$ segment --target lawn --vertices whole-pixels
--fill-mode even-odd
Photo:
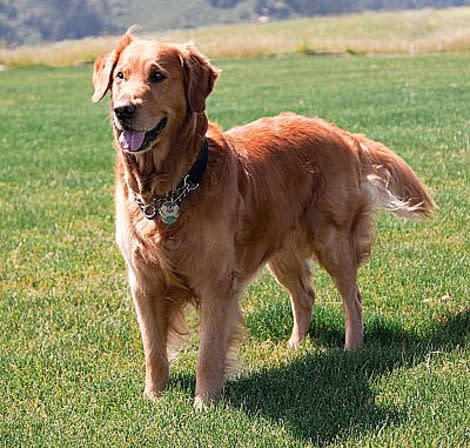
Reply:
[[[470,270],[469,266],[470,164],[470,54],[455,55],[365,58],[329,57],[295,57],[216,61],[224,70],[209,104],[209,116],[225,128],[286,110],[325,117],[352,131],[366,133],[396,149],[431,187],[439,209],[430,222],[410,223],[380,212],[377,221],[377,244],[370,261],[363,266],[359,279],[364,299],[366,342],[364,348],[348,354],[342,351],[344,328],[341,301],[328,276],[318,269],[313,279],[318,297],[310,338],[296,351],[289,350],[286,343],[292,323],[287,296],[266,272],[246,291],[242,302],[247,330],[238,350],[239,365],[227,385],[222,402],[201,414],[192,409],[197,351],[197,316],[190,312],[192,335],[171,365],[170,388],[156,404],[142,400],[144,361],[138,328],[125,277],[125,267],[113,240],[113,151],[106,104],[91,105],[90,68],[24,68],[1,73],[0,120],[0,255],[0,445],[4,447],[298,447],[309,446],[386,447],[464,447],[470,445]]]

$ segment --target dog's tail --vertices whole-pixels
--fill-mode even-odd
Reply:
[[[404,160],[384,145],[361,135],[354,135],[360,146],[359,154],[361,162],[361,169],[366,181],[365,185],[377,206],[385,208],[407,219],[423,219],[429,217],[435,207],[433,200],[426,186],[406,163]]]

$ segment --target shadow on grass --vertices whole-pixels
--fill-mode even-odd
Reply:
[[[316,319],[310,335],[321,345],[338,346],[325,353],[307,356],[278,368],[264,370],[237,381],[228,383],[225,395],[231,406],[243,409],[247,414],[260,415],[285,424],[293,436],[303,441],[312,441],[321,446],[346,437],[375,431],[399,423],[405,416],[399,409],[382,406],[375,402],[376,393],[370,387],[370,379],[398,368],[413,366],[425,360],[431,351],[449,351],[456,346],[468,344],[470,329],[470,311],[450,316],[444,324],[435,323],[420,335],[402,330],[396,323],[378,317],[368,321],[367,342],[364,348],[351,353],[345,353],[339,347],[343,343],[344,331],[335,325],[328,327],[324,321],[343,322],[342,314],[334,310],[324,309],[318,312],[323,314],[324,319]]]
[[[399,424],[406,416],[402,410],[375,403],[376,391],[371,389],[370,380],[399,368],[409,368],[426,360],[430,353],[436,351],[449,352],[457,346],[466,346],[470,341],[470,308],[459,314],[449,314],[444,322],[431,322],[428,328],[419,333],[403,330],[396,322],[379,317],[370,317],[366,323],[366,343],[363,349],[345,353],[342,349],[344,335],[343,314],[335,309],[317,307],[310,333],[318,345],[328,347],[328,351],[320,354],[308,355],[279,367],[266,369],[235,381],[228,381],[223,399],[232,407],[241,409],[249,415],[266,417],[276,422],[282,422],[293,436],[301,442],[313,442],[320,446],[341,441],[351,436],[377,432],[381,429]],[[247,322],[251,336],[259,339],[268,338],[274,340],[287,339],[288,334],[271,323],[265,327],[259,326],[259,316],[252,320],[257,327],[250,327],[250,315]],[[183,390],[194,392],[194,376],[183,375],[175,380]],[[280,314],[273,313],[274,323],[286,317],[283,310]]]

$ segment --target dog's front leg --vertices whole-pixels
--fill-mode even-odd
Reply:
[[[224,288],[223,293],[219,288],[219,294],[215,294],[215,291],[206,294],[201,301],[201,327],[200,350],[197,372],[195,400],[194,406],[198,409],[203,409],[207,403],[218,398],[222,392],[228,352],[237,334],[237,328],[241,320],[241,316],[238,301],[238,295],[230,288]]]
[[[144,397],[151,399],[157,398],[160,393],[167,388],[169,379],[169,365],[167,355],[167,313],[165,307],[165,301],[160,299],[151,288],[130,269],[129,272],[129,282],[131,289],[141,333],[145,355],[146,371]]]

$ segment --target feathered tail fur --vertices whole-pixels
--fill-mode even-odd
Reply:
[[[407,219],[423,219],[428,217],[436,206],[426,186],[406,163],[404,160],[384,145],[361,135],[354,135],[360,146],[360,155],[362,172],[367,180],[367,185],[373,196],[377,206],[385,208]]]

